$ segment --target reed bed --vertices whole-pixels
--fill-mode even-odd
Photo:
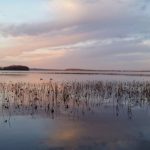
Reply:
[[[29,115],[40,114],[44,114],[53,116],[58,116],[61,114],[75,116],[84,115],[89,112],[99,111],[100,107],[105,105],[114,107],[116,112],[116,116],[120,115],[119,114],[119,108],[126,106],[129,117],[130,119],[132,116],[132,109],[136,107],[141,107],[144,105],[149,105],[150,101],[150,81],[137,82],[139,81],[125,82],[117,81],[113,82],[105,81],[90,81],[80,82],[76,81],[64,82],[57,82],[50,80],[49,82],[31,83],[25,83],[21,82],[15,83],[12,82],[8,83],[0,83],[0,104],[2,113],[6,113],[10,115],[29,114]]]

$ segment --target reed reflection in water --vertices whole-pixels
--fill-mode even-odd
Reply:
[[[148,107],[150,100],[150,82],[139,82],[135,81],[131,82],[112,82],[96,81],[76,82],[78,81],[70,82],[56,82],[51,79],[49,82],[43,83],[45,82],[35,84],[33,83],[24,83],[20,82],[16,83],[0,83],[0,96],[1,108],[3,115],[42,115],[51,116],[52,118],[64,115],[66,116],[75,117],[79,118],[87,114],[91,113],[98,113],[103,109],[107,107],[113,107],[113,112],[117,117],[122,109],[126,109],[127,114],[129,119],[132,119],[133,115],[132,109],[140,107]]]

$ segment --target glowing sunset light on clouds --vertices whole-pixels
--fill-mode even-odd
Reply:
[[[150,22],[150,3],[146,0],[141,1],[137,0],[5,0],[0,2],[0,65],[3,66],[14,64],[18,64],[27,65],[31,67],[52,68],[75,68],[108,69],[149,69],[150,61],[150,28],[149,30]]]

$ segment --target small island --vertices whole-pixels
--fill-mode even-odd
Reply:
[[[12,66],[0,67],[0,70],[4,70],[13,71],[29,71],[31,69],[29,67],[20,65],[10,65]]]

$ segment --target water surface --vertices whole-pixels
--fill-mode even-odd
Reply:
[[[3,74],[0,75],[0,149],[11,150],[72,150],[134,150],[142,150],[140,149],[149,150],[150,148],[150,109],[149,105],[150,97],[150,82],[148,77],[131,76],[89,75],[62,75],[34,73],[14,73],[13,75],[8,73],[7,75]]]

